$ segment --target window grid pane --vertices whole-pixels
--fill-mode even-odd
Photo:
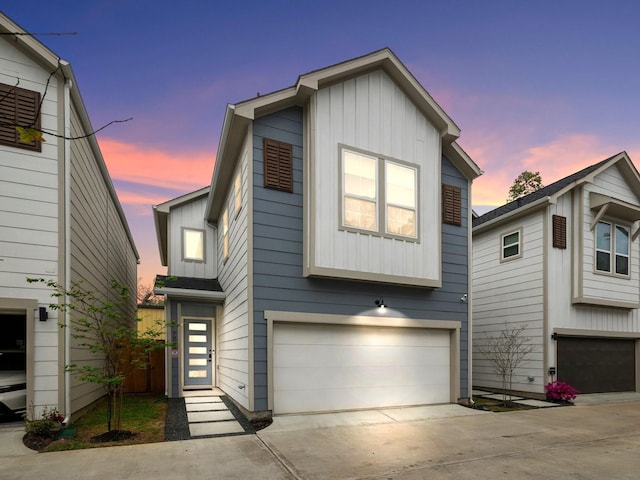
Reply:
[[[516,256],[520,255],[520,232],[516,232],[503,236],[502,243],[502,258],[505,259]]]
[[[203,246],[204,242],[204,232],[196,230],[191,230],[185,229],[183,238],[184,248],[184,258],[187,260],[192,260],[203,261],[204,259],[203,252],[204,250]]]
[[[392,206],[387,206],[387,232],[390,233],[409,236],[416,236],[415,225],[415,211],[403,208]]]

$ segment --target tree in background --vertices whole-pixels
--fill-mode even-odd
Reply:
[[[541,176],[539,172],[533,172],[525,170],[515,179],[509,190],[508,194],[507,203],[534,192],[544,187]]]
[[[57,300],[49,305],[50,309],[70,313],[71,336],[77,341],[77,347],[87,349],[95,358],[95,362],[65,365],[65,370],[70,372],[81,381],[101,384],[107,396],[107,433],[121,433],[121,418],[125,379],[136,368],[147,368],[149,353],[154,350],[165,348],[165,344],[157,341],[164,332],[163,325],[154,325],[145,332],[137,333],[137,320],[132,312],[128,312],[129,294],[128,288],[112,281],[107,291],[101,294],[83,289],[81,283],[75,283],[68,289],[56,281],[39,278],[27,278],[28,283],[41,283],[52,289],[51,297]],[[68,327],[63,322],[60,327]]]

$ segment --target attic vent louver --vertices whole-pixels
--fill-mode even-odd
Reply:
[[[443,223],[460,226],[462,224],[461,219],[461,191],[460,187],[443,184],[442,187],[442,201]]]
[[[290,144],[266,138],[263,139],[264,159],[264,187],[289,192],[293,192],[292,144]]]
[[[566,230],[566,217],[562,216],[554,215],[552,217],[552,244],[554,248],[567,249]]]

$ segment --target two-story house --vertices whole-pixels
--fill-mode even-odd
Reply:
[[[388,48],[299,76],[293,86],[227,107],[211,186],[154,207],[160,254],[170,276],[160,277],[155,293],[165,295],[167,320],[179,323],[167,333],[177,346],[170,354],[167,367],[168,394],[176,398],[188,389],[219,387],[249,416],[456,402],[470,395],[469,325],[471,181],[482,172],[456,143],[460,129]]]
[[[627,154],[622,152],[487,213],[473,220],[473,330],[474,352],[473,371],[474,385],[487,388],[502,388],[502,383],[493,372],[491,362],[482,352],[487,344],[487,336],[495,337],[501,330],[524,327],[523,334],[535,348],[513,377],[512,390],[543,394],[545,383],[555,380],[568,382],[583,393],[639,391],[638,349],[640,334],[638,311],[640,304],[640,176]]]
[[[39,415],[44,407],[56,407],[68,416],[105,394],[100,385],[79,383],[65,370],[65,366],[87,358],[87,354],[75,344],[69,328],[61,329],[58,324],[69,324],[69,317],[57,310],[47,308],[53,301],[50,290],[40,283],[27,284],[28,276],[56,281],[67,288],[81,280],[84,288],[101,296],[112,278],[136,291],[138,254],[104,162],[70,65],[5,16],[0,14],[0,158],[0,323],[3,333],[0,337],[0,378],[9,373],[23,382],[2,389],[1,394],[15,399],[15,390],[26,389],[20,401],[21,408],[27,407],[29,414]],[[21,138],[16,127],[33,128],[44,132],[42,138]],[[132,295],[130,309],[133,320],[135,311],[135,295]]]

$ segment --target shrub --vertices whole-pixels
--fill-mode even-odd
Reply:
[[[58,412],[57,408],[53,407],[49,409],[45,407],[43,410],[41,418],[33,420],[27,420],[25,426],[26,433],[45,437],[52,437],[60,428],[65,416]]]
[[[573,401],[580,392],[575,388],[566,382],[558,381],[550,382],[545,386],[545,391],[548,400],[555,401],[566,402],[568,403]]]

